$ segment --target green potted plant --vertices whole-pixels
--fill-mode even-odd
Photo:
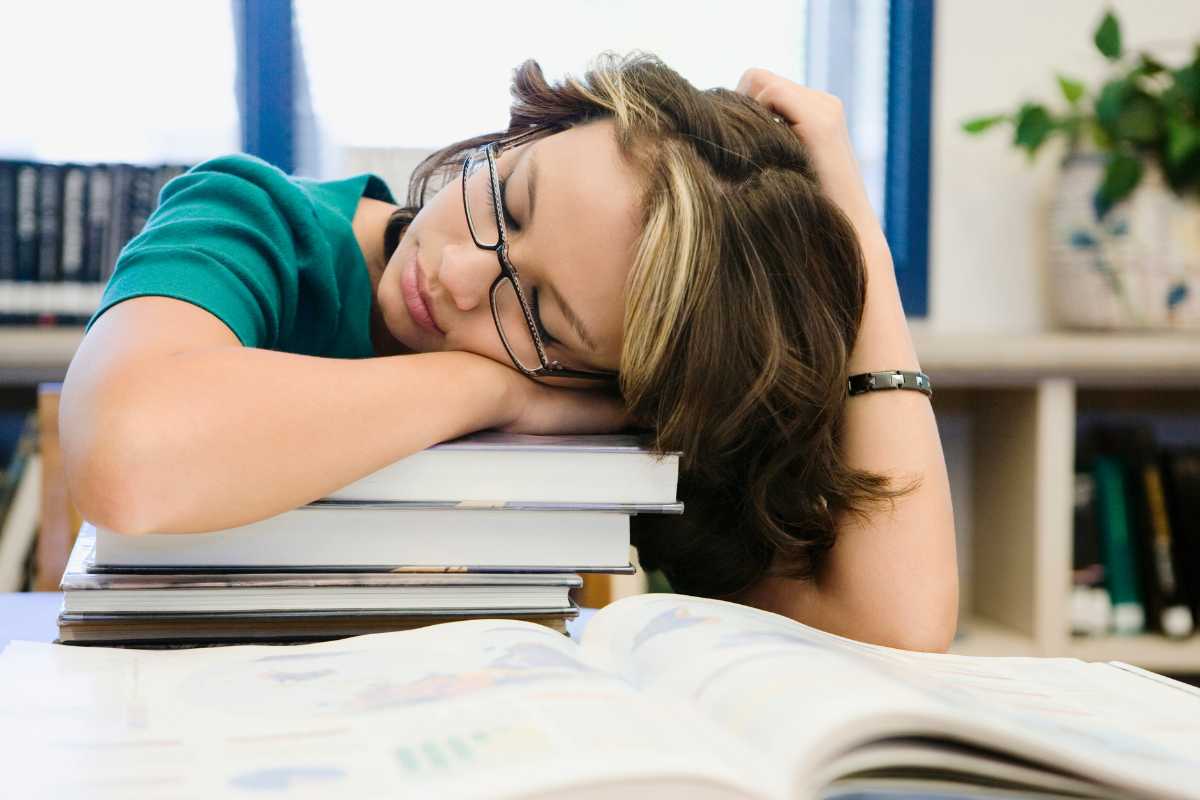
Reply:
[[[1190,60],[1173,67],[1146,52],[1126,53],[1117,16],[1108,10],[1092,36],[1097,50],[1110,63],[1109,73],[1097,89],[1089,89],[1082,82],[1060,74],[1056,77],[1063,100],[1056,108],[1030,100],[1011,113],[981,116],[963,122],[965,132],[976,135],[1004,126],[1012,127],[1014,146],[1026,151],[1030,160],[1050,141],[1064,140],[1066,153],[1051,219],[1054,303],[1059,321],[1069,326],[1099,328],[1200,328],[1200,43],[1193,46]]]

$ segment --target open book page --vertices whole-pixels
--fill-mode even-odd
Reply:
[[[646,692],[690,703],[728,730],[771,755],[795,765],[799,795],[816,790],[802,785],[835,759],[863,743],[896,737],[937,736],[1003,751],[1027,761],[1105,785],[1178,797],[1200,797],[1200,698],[1108,666],[1069,659],[987,658],[915,653],[863,644],[815,630],[783,617],[730,603],[671,595],[646,595],[621,600],[596,614],[584,634],[583,648],[594,663],[604,663]]]
[[[15,796],[92,798],[236,796],[286,789],[290,796],[391,797],[400,786],[404,796],[475,797],[535,796],[571,786],[572,797],[602,796],[604,786],[662,787],[661,796],[712,798],[759,796],[753,771],[737,763],[747,757],[714,726],[667,701],[641,698],[628,684],[581,661],[579,648],[566,637],[530,623],[496,620],[476,620],[296,647],[253,646],[171,651],[96,649],[14,642],[0,655],[0,741],[4,741],[5,785]]]

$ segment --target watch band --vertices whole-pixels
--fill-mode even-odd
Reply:
[[[919,391],[928,396],[932,396],[932,388],[930,379],[925,373],[917,371],[893,370],[858,374],[848,377],[848,392],[850,396],[858,395],[872,391],[905,389]]]

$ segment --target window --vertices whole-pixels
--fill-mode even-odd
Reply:
[[[185,3],[123,0],[105,3],[36,2],[7,4],[4,11],[4,43],[0,50],[0,104],[5,121],[0,127],[0,157],[56,161],[191,162],[238,149],[238,116],[234,93],[235,65],[232,14],[229,2]]]

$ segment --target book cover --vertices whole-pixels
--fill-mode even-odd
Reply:
[[[631,435],[571,436],[539,436],[482,432],[441,444],[408,456],[331,494],[327,500],[356,501],[390,500],[507,502],[638,505],[645,508],[674,506],[677,502],[679,453],[652,453],[646,439]]]
[[[479,569],[531,566],[576,571],[580,568],[604,569],[614,566],[623,571],[629,562],[629,514],[612,511],[574,510],[527,510],[426,507],[419,504],[347,509],[313,504],[235,528],[183,535],[150,533],[131,536],[97,527],[95,564],[119,571],[152,566],[208,571],[250,567],[272,571],[298,566],[311,571],[352,571],[363,568],[463,565]]]

